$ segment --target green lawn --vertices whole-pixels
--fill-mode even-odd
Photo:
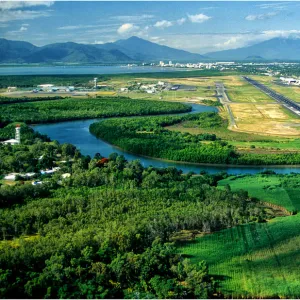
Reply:
[[[228,298],[300,298],[299,272],[300,260],[300,237],[299,233],[300,215],[288,216],[290,217],[277,218],[267,223],[260,223],[244,225],[229,229],[223,230],[217,233],[198,238],[195,241],[185,244],[179,248],[180,253],[188,255],[194,263],[204,260],[208,263],[210,273],[219,281],[219,289],[224,296]]]

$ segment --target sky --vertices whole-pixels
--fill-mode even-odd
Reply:
[[[300,2],[281,2],[219,1],[201,1],[197,2],[169,1],[165,2],[151,1],[118,2],[100,1],[0,1],[0,37],[5,39],[27,41],[39,46],[59,42],[73,42],[89,44],[99,44],[137,36],[159,44],[202,54],[209,52],[243,47],[276,37],[300,37]]]

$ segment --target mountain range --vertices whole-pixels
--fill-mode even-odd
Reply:
[[[161,45],[136,37],[132,37],[124,40],[119,40],[113,43],[99,44],[89,45],[70,42],[49,44],[41,47],[37,47],[30,43],[21,41],[12,41],[4,39],[0,39],[0,63],[54,63],[58,62],[65,63],[123,63],[159,61],[162,60],[182,62],[195,62],[211,60],[249,60],[253,61],[260,60],[300,60],[300,39],[290,38],[275,38],[250,46],[241,48],[208,53],[204,55],[197,54]]]
[[[40,47],[35,46],[27,42],[19,41],[12,41],[4,39],[0,39],[0,63],[50,63],[54,62],[73,63],[116,63],[135,62],[152,61],[165,60],[188,61],[197,61],[205,59],[202,55],[193,53],[164,46],[136,37],[132,37],[125,40],[119,40],[113,43],[99,44],[91,45],[74,43],[72,42],[50,44]]]
[[[290,60],[300,60],[300,39],[292,38],[274,38],[269,40],[246,47],[235,49],[213,52],[205,54],[205,56],[211,58],[219,60],[219,59],[226,60]]]

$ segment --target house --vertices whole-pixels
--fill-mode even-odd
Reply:
[[[60,167],[54,167],[53,169],[47,170],[41,170],[40,173],[44,175],[45,174],[52,174],[58,171],[59,169],[60,171]]]
[[[38,185],[42,184],[42,181],[32,181],[32,185]]]
[[[12,92],[17,90],[17,87],[8,87],[7,90],[7,92]]]

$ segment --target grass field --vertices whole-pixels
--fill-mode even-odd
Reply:
[[[165,127],[169,130],[174,131],[187,132],[193,134],[204,134],[202,133],[216,134],[220,138],[235,146],[238,150],[242,151],[255,152],[270,152],[293,151],[299,151],[300,147],[300,138],[297,137],[291,138],[284,136],[279,137],[270,135],[268,136],[256,134],[255,132],[241,132],[229,130],[227,127],[228,125],[226,120],[224,119],[222,126],[212,127],[190,126],[188,122],[184,122],[170,126]],[[219,113],[225,118],[224,112]]]
[[[238,177],[234,176],[227,178],[223,180],[219,181],[218,186],[222,188],[228,184],[231,188],[232,191],[235,191],[243,189],[248,191],[249,195],[252,197],[284,207],[291,212],[296,211],[300,211],[300,175],[291,175],[287,176],[275,175],[267,175],[260,174],[256,175],[251,175]]]
[[[263,93],[247,82],[241,78],[237,76],[236,76],[234,81],[232,81],[224,82],[227,92],[228,95],[231,101],[241,103],[269,103],[274,102],[274,100]]]
[[[208,263],[210,273],[214,276],[219,285],[218,290],[227,298],[300,298],[299,274],[300,258],[300,236],[299,232],[300,214],[275,218],[265,223],[253,223],[228,229],[198,238],[190,242],[184,243],[179,246],[180,253],[186,255],[195,263],[204,260]],[[278,205],[283,206],[290,211],[300,211],[300,175],[266,175],[261,174],[236,177],[232,177],[219,181],[219,188],[224,188],[228,183],[233,191],[243,189],[248,191],[250,196]]]
[[[268,141],[258,141],[260,142],[252,141],[245,142],[241,141],[230,141],[230,145],[231,144],[235,146],[240,150],[243,151],[259,151],[268,149],[269,150],[278,151],[282,150],[283,151],[299,151],[300,147],[300,140],[299,138],[297,139],[280,139],[276,140],[276,139]]]
[[[240,226],[222,231],[196,239],[192,242],[185,243],[179,247],[180,253],[186,255],[195,263],[204,260],[208,263],[210,275],[211,273],[219,283],[219,291],[227,298],[300,298],[299,272],[300,260],[300,238],[299,231],[300,215],[293,216],[276,218],[266,223],[257,223]]]
[[[230,106],[237,124],[237,128],[236,131],[248,132],[257,133],[261,133],[265,135],[284,136],[300,136],[300,119],[296,116],[289,114],[284,110],[280,104],[251,104],[247,103],[243,104],[238,104],[234,103],[229,105]]]
[[[267,86],[276,91],[284,95],[297,102],[300,102],[300,87],[298,86],[294,86],[280,85],[275,83],[274,80],[276,80],[272,77],[266,76],[252,76],[253,78],[254,79],[259,81],[263,83]]]

